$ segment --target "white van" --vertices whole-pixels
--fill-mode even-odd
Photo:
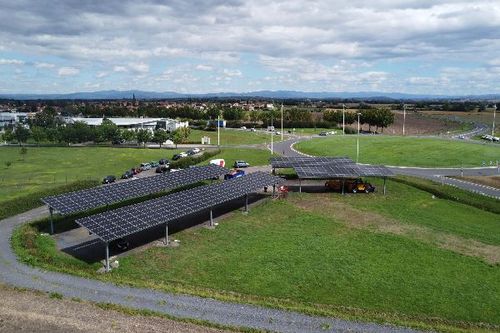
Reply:
[[[210,161],[210,164],[219,165],[217,166],[225,167],[225,160],[223,159],[214,159]]]

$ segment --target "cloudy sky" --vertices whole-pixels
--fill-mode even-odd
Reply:
[[[500,93],[500,1],[471,0],[380,0],[376,1],[354,0],[253,0],[172,0],[168,1],[88,0],[0,0],[0,93],[32,93],[138,89],[154,91],[203,92],[270,90],[335,91],[369,91],[457,94]]]

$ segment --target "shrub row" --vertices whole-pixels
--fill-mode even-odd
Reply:
[[[221,152],[219,149],[215,149],[217,150],[207,151],[203,152],[203,154],[199,156],[190,156],[182,158],[176,161],[172,161],[170,164],[170,167],[175,169],[180,168],[186,168],[192,165],[195,165],[202,162],[207,160],[210,158],[215,156]]]
[[[487,211],[498,214],[500,214],[500,201],[493,198],[485,197],[485,196],[460,189],[447,185],[441,185],[440,183],[407,176],[400,176],[393,179],[393,180],[419,189],[430,193],[440,198],[454,201],[475,207]]]
[[[79,190],[96,186],[100,183],[96,180],[83,180],[81,181],[77,181],[66,185],[32,193],[27,195],[1,202],[0,203],[0,220],[10,217],[37,207],[42,206],[41,198],[52,195]]]

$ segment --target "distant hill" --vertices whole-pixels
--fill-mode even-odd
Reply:
[[[66,99],[70,100],[131,99],[134,94],[137,99],[175,99],[198,98],[235,98],[239,97],[246,98],[287,99],[367,99],[384,101],[401,100],[431,100],[448,99],[471,100],[500,100],[500,94],[470,95],[437,95],[411,94],[391,92],[311,92],[282,90],[274,91],[266,90],[236,93],[234,92],[228,92],[197,94],[189,94],[173,92],[153,92],[137,90],[120,91],[114,90],[105,90],[107,91],[84,92],[79,92],[63,94],[0,94],[0,99],[35,100],[39,99],[44,100],[52,99],[57,100]]]

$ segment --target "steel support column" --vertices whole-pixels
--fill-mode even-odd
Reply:
[[[210,212],[210,226],[212,227],[214,226],[213,217],[213,211],[211,207]]]
[[[345,193],[345,178],[342,178],[342,195],[346,194]]]
[[[53,208],[51,207],[49,207],[50,219],[50,233],[51,235],[54,234],[54,230],[53,217]]]
[[[246,194],[245,199],[245,212],[248,212],[248,194]]]
[[[383,195],[386,195],[386,177],[383,177],[384,182],[383,185]]]
[[[165,245],[169,245],[169,236],[168,223],[166,223],[165,226],[165,239],[164,241]]]
[[[110,271],[109,256],[109,244],[107,241],[105,244],[105,271],[108,272]]]
[[[302,191],[302,187],[300,177],[299,179],[299,193],[303,192]]]

